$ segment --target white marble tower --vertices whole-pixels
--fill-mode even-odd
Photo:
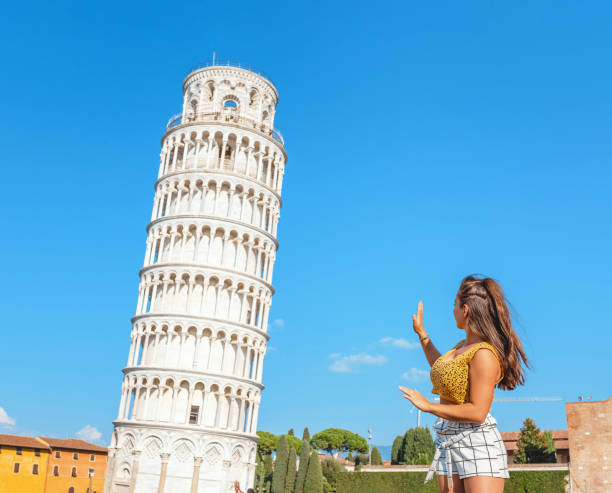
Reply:
[[[194,69],[183,82],[183,111],[170,119],[161,142],[162,150],[153,206],[135,316],[132,320],[131,346],[123,380],[121,400],[110,447],[104,493],[231,493],[236,480],[244,491],[253,486],[255,464],[257,418],[262,388],[262,368],[268,338],[267,327],[273,289],[271,282],[277,246],[276,235],[286,157],[282,137],[273,127],[278,95],[268,76],[230,63]]]

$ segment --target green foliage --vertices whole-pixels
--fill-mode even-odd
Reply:
[[[552,457],[555,459],[554,463],[556,460],[556,448],[555,446],[553,437],[551,432],[550,431],[546,431],[545,430],[544,435],[546,446],[546,453],[553,456]]]
[[[347,454],[346,460],[347,460],[354,463],[355,461],[355,460],[352,454],[352,451],[349,451],[348,456]]]
[[[364,454],[358,454],[354,457],[355,469],[357,471],[359,471],[363,465],[369,465],[369,456]]]
[[[322,487],[323,493],[335,493],[335,489],[332,488],[332,487],[324,477],[323,480]]]
[[[425,472],[346,472],[337,474],[336,493],[439,493],[437,481],[434,479],[424,485]],[[567,471],[524,471],[516,472],[512,471],[509,479],[505,481],[504,493],[564,493],[567,475]]]
[[[295,484],[296,476],[296,463],[297,459],[295,450],[290,447],[289,452],[287,470],[285,484],[285,493],[294,493]]]
[[[260,459],[276,450],[278,442],[279,437],[269,432],[258,430],[257,434],[259,438],[257,444],[257,451]]]
[[[311,438],[310,433],[308,427],[305,427],[303,433],[302,440],[305,441],[310,444]]]
[[[518,449],[514,459],[516,463],[550,463],[556,461],[555,454],[555,449],[552,437],[549,432],[549,437],[542,433],[531,418],[526,418],[522,425],[519,438],[517,444]]]
[[[303,490],[303,493],[323,493],[323,479],[320,461],[316,450],[311,453]]]
[[[295,450],[296,454],[300,452],[302,447],[302,440],[294,436],[288,435],[283,435],[286,437],[288,444],[289,448]]]
[[[274,466],[274,472],[272,478],[272,484],[271,493],[285,493],[285,486],[287,474],[289,454],[289,449],[286,435],[282,435],[279,440],[277,450],[276,458]]]
[[[371,453],[371,464],[374,465],[383,465],[383,462],[381,454],[379,450],[376,446],[374,446]]]
[[[327,451],[330,455],[339,452],[353,451],[368,452],[368,445],[366,439],[359,435],[343,429],[333,428],[328,428],[314,435],[311,441],[315,448]]]
[[[295,493],[303,493],[304,482],[306,477],[310,455],[310,446],[307,440],[303,440],[302,444],[302,448],[300,452],[300,461],[295,484]]]
[[[439,493],[438,485],[435,479],[423,485],[426,472],[347,472],[338,474],[337,481],[336,493],[403,493],[407,492],[414,493]]]
[[[399,464],[399,459],[401,447],[402,447],[403,437],[402,435],[398,435],[394,440],[393,442],[391,456],[391,465],[395,465]]]
[[[510,471],[510,480],[506,480],[505,484],[504,493],[565,493],[565,487],[569,480],[569,473],[566,471]]]
[[[432,461],[435,451],[435,444],[428,428],[420,427],[408,429],[402,439],[402,442],[398,452],[397,461],[398,464],[408,464],[412,465],[421,464],[427,464]]]
[[[321,463],[322,473],[325,479],[332,490],[336,490],[336,483],[337,475],[342,472],[345,472],[345,469],[343,465],[332,457],[326,457]]]
[[[263,488],[262,492],[269,493],[271,488],[271,484],[273,472],[273,460],[271,454],[265,455],[263,461],[264,467]]]
[[[255,474],[255,485],[256,491],[261,492],[265,492],[266,486],[265,475],[266,477],[265,470],[265,466],[264,461],[259,459],[259,456],[257,459],[257,464]]]
[[[295,436],[294,429],[293,428],[289,429],[289,430],[287,434],[290,436]]]

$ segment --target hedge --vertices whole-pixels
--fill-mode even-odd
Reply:
[[[338,474],[336,493],[439,493],[438,484],[436,476],[428,483],[424,484],[426,472],[344,472]],[[504,493],[564,493],[568,475],[568,471],[510,471],[510,477],[505,484]]]

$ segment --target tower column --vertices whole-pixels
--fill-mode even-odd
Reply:
[[[165,484],[166,480],[167,470],[170,455],[171,454],[167,453],[160,454],[161,458],[161,469],[158,486],[157,493],[164,493]]]

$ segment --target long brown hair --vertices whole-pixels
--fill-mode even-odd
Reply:
[[[500,357],[503,373],[503,378],[497,386],[504,390],[512,390],[518,385],[524,385],[524,371],[523,366],[530,367],[523,349],[522,343],[513,328],[507,303],[502,288],[496,280],[486,277],[481,278],[471,274],[462,280],[457,296],[460,306],[467,305],[469,309],[467,323],[470,330],[492,345]]]

